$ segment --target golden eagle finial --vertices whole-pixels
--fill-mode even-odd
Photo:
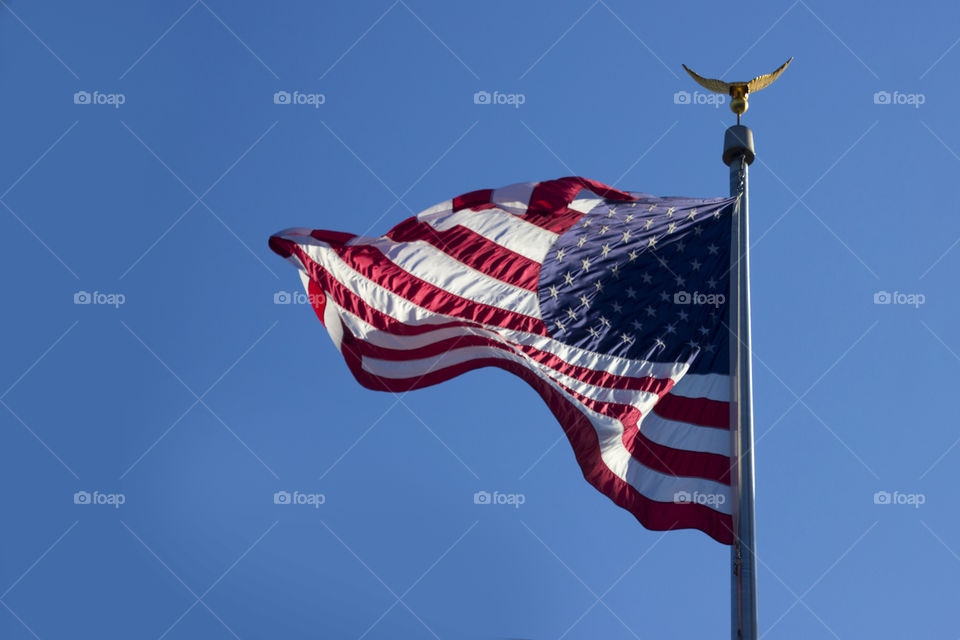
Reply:
[[[778,78],[791,62],[792,57],[771,73],[759,76],[747,82],[736,82],[728,83],[718,79],[705,78],[699,75],[684,65],[682,65],[687,72],[698,84],[712,92],[729,94],[731,98],[730,108],[737,116],[737,123],[740,124],[740,117],[748,108],[747,97],[749,93],[758,91],[770,85]]]

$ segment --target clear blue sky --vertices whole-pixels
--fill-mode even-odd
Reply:
[[[755,132],[758,156],[751,173],[760,625],[769,638],[955,637],[960,558],[956,489],[960,476],[955,390],[960,370],[956,274],[960,266],[960,131],[956,124],[960,9],[943,5],[924,10],[893,2],[633,3],[624,0],[456,3],[423,1],[237,3],[222,1],[41,3],[7,0],[0,9],[0,224],[4,339],[0,371],[0,485],[4,486],[0,551],[0,636],[7,638],[433,638],[725,638],[729,632],[729,550],[698,532],[649,532],[585,483],[558,426],[534,392],[503,371],[485,370],[400,398],[356,385],[308,306],[273,304],[276,293],[300,290],[296,272],[267,249],[268,234],[291,225],[379,234],[409,215],[464,191],[575,174],[658,195],[724,196],[729,182],[720,157],[723,130],[734,120],[726,105],[676,104],[675,92],[696,90],[681,62],[706,75],[745,80],[796,58],[777,85],[753,97],[745,121]],[[525,495],[522,507],[474,505],[479,489]],[[274,504],[277,491],[323,494],[323,505]],[[922,294],[923,305],[873,303],[877,291]],[[477,91],[523,95],[522,105],[474,104]],[[322,104],[274,104],[277,91],[323,96]],[[874,503],[879,491],[923,505]],[[74,304],[78,292],[99,293],[91,304]]]

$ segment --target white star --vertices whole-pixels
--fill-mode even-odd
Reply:
[[[692,209],[687,217],[691,220],[695,220],[695,216],[697,215],[697,209]]]
[[[611,267],[611,273],[615,276],[613,277],[619,278],[620,276],[619,272],[620,268],[620,266],[616,264]]]
[[[578,247],[582,248],[587,241],[586,236],[584,236],[579,238],[577,245]]]
[[[636,291],[632,287],[628,287],[625,292],[626,292],[627,297],[633,299],[636,297]]]
[[[668,334],[671,334],[676,333],[676,328],[675,323],[671,323],[666,326],[666,330]]]
[[[697,271],[699,271],[702,265],[702,263],[701,263],[695,259],[695,260],[691,262],[691,266],[692,270]]]
[[[645,272],[641,277],[644,283],[648,284],[652,283],[652,276]]]
[[[574,321],[577,319],[577,315],[574,309],[571,307],[572,308],[568,308],[566,312],[569,318]]]
[[[612,208],[608,210],[607,218],[613,217],[615,212],[613,208]]]
[[[632,320],[631,324],[635,329],[639,331],[642,330],[642,323],[637,320]]]
[[[550,296],[557,300],[559,294],[558,290],[556,286],[550,286],[549,289]]]
[[[609,225],[602,225],[600,229],[599,234],[602,235],[606,233],[609,229]]]
[[[629,222],[636,216],[633,214],[629,214],[625,216],[625,220],[628,222]]]
[[[586,228],[587,227],[591,224],[592,220],[592,219],[588,217],[584,217],[583,224],[582,222],[582,227]]]
[[[595,338],[598,338],[600,334],[599,333],[595,328],[591,327],[590,326],[587,330],[590,335]]]
[[[659,338],[655,340],[655,348],[660,349],[666,348],[666,344]]]
[[[603,290],[603,286],[602,281],[598,281],[594,283],[595,289],[599,292]]]
[[[645,310],[648,315],[648,316],[655,317],[656,315],[656,311],[652,306],[648,305]]]
[[[618,313],[622,312],[622,307],[618,302],[614,301],[613,303],[612,301],[612,307],[614,311]]]
[[[556,258],[558,262],[562,262],[563,259],[565,254],[565,249],[561,248],[562,249],[558,249],[556,254]]]
[[[669,207],[666,212],[666,216],[668,217],[672,217],[675,210],[675,208],[673,207]]]
[[[628,257],[631,262],[637,259],[640,253],[636,250],[634,250],[629,252]]]
[[[581,265],[584,272],[588,272],[591,265],[589,257],[581,260]]]
[[[648,206],[648,212],[653,211],[653,210],[655,207],[654,203]]]
[[[648,218],[645,223],[645,229],[648,229],[653,225],[654,221],[652,218]]]
[[[670,223],[667,229],[667,233],[673,233],[676,229],[677,226],[676,223]]]
[[[574,278],[570,272],[568,271],[564,276],[564,280],[567,285],[571,285],[571,287],[574,283]]]
[[[564,322],[560,320],[556,320],[555,323],[559,328],[561,332],[566,330],[566,326]]]
[[[708,286],[712,289],[716,288],[717,282],[717,281],[712,278],[707,281]]]
[[[627,343],[632,343],[634,338],[625,333],[621,333],[621,334],[620,338],[622,342]]]
[[[610,321],[606,318],[604,316],[600,316],[599,318],[599,322],[603,325],[607,327],[611,327],[612,326]]]
[[[719,219],[721,214],[721,213],[719,209],[715,211],[714,210],[713,216],[715,219]]]
[[[621,234],[622,242],[626,243],[627,242],[628,242],[631,235],[630,231],[626,230]]]
[[[650,237],[648,241],[648,247],[656,248],[656,244],[657,240],[656,237]]]
[[[586,294],[582,294],[579,298],[580,301],[583,306],[589,308],[590,306],[590,301]]]
[[[602,257],[607,257],[611,250],[609,244],[606,244],[602,246],[601,251]]]
[[[718,253],[719,247],[714,244],[711,243],[707,248],[710,254],[714,255]]]

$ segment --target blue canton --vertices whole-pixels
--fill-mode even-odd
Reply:
[[[538,286],[541,314],[553,337],[561,342],[595,352],[660,362],[690,362],[690,373],[729,373],[728,311],[731,221],[735,205],[735,198],[708,199],[658,198],[641,195],[639,201],[601,201],[558,238],[544,261]]]

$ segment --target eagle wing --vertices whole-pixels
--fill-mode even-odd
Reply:
[[[792,57],[777,69],[771,73],[759,76],[751,80],[747,84],[748,92],[755,92],[767,87],[775,81],[787,67],[793,59]]]
[[[711,79],[702,77],[684,65],[682,65],[689,75],[701,86],[713,92],[726,94],[729,93],[730,88],[730,84],[727,83],[718,79]],[[774,73],[776,74],[783,70],[782,68]]]

